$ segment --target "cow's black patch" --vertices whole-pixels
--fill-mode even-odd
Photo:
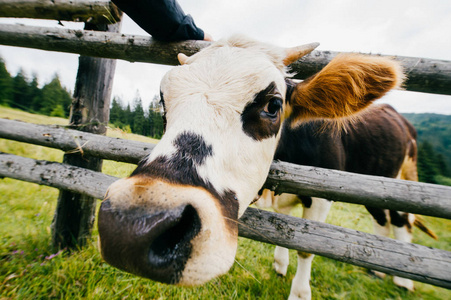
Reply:
[[[177,151],[170,157],[163,155],[159,156],[150,163],[146,165],[146,161],[141,162],[131,175],[132,176],[139,174],[160,177],[174,183],[178,183],[206,187],[207,185],[202,178],[199,177],[195,166],[202,164],[207,157],[213,154],[212,146],[206,144],[202,137],[194,133],[184,132],[177,137],[173,143]]]
[[[213,154],[212,147],[211,145],[207,145],[202,136],[192,133],[188,132],[184,132],[175,139],[173,143],[177,150],[172,159],[175,161],[178,161],[183,164],[187,164],[189,160],[191,160],[199,165],[203,163],[205,159]]]
[[[241,116],[241,119],[244,132],[255,140],[260,141],[260,140],[274,136],[278,133],[281,123],[281,113],[283,105],[283,100],[276,86],[275,82],[271,82],[267,87],[256,95],[253,102],[249,103],[245,108]]]
[[[166,130],[167,121],[166,114],[166,110],[165,103],[163,95],[163,94],[160,90],[160,104],[162,105],[163,109],[163,113],[162,117],[163,121],[163,132],[167,131]]]
[[[409,229],[410,225],[408,221],[408,214],[406,213],[400,213],[396,211],[390,210],[390,220],[391,224],[397,227],[403,227],[405,224]]]
[[[380,226],[384,226],[386,225],[388,220],[387,219],[386,215],[383,209],[379,208],[371,207],[366,206],[366,208]]]
[[[305,196],[297,195],[297,196],[301,201],[304,207],[306,208],[310,208],[312,204],[312,198],[307,196]]]

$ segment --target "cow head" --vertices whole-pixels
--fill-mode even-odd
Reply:
[[[165,134],[149,156],[142,160],[130,177],[118,181],[111,185],[99,211],[99,232],[102,257],[110,264],[125,271],[165,283],[188,285],[200,284],[228,271],[233,264],[237,245],[237,222],[264,183],[277,146],[283,120],[289,115],[294,125],[308,118],[337,118],[349,115],[365,107],[371,102],[399,84],[402,74],[399,65],[388,59],[358,55],[339,56],[315,76],[296,85],[287,78],[286,66],[314,49],[314,44],[286,50],[241,37],[235,37],[217,42],[191,57],[178,55],[182,65],[174,68],[166,74],[161,83],[161,95],[164,102],[167,125]]]

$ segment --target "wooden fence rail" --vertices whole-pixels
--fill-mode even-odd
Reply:
[[[54,20],[67,21],[86,22],[98,24],[109,24],[117,22],[121,19],[121,14],[115,5],[110,0],[79,0],[75,1],[69,0],[0,0],[0,17],[23,18],[45,19]]]
[[[84,195],[91,196],[97,199],[102,199],[108,186],[118,179],[114,177],[98,172],[83,168],[61,163],[37,160],[0,152],[0,177],[7,177],[53,187],[78,193]]]
[[[425,215],[451,219],[451,187],[375,176],[364,175],[335,170],[331,170],[314,167],[303,166],[282,162],[273,162],[265,185],[276,192],[283,192],[323,198],[337,201],[371,206]]]
[[[240,236],[301,251],[309,252],[359,266],[451,289],[451,252],[399,241],[327,224],[255,209],[249,208],[240,220],[239,231]],[[66,189],[96,198],[102,198],[110,184],[114,182],[117,178],[89,170],[59,163],[36,160],[13,155],[0,153],[0,176],[9,177],[54,187],[61,189]]]
[[[106,33],[77,30],[0,24],[0,44],[54,51],[73,53],[77,53],[88,56],[123,59],[122,60],[172,65],[178,65],[176,57],[179,52],[191,55],[210,45],[207,41],[188,41],[176,43],[165,43],[156,41],[149,37],[114,33]],[[408,76],[405,86],[407,90],[439,94],[451,95],[451,61],[409,57],[392,56],[402,63]],[[296,73],[295,79],[305,79],[322,69],[339,52],[325,51],[314,51],[303,59],[291,65],[292,71]]]
[[[425,215],[451,219],[451,187],[393,179],[382,177],[363,175],[314,167],[302,166],[281,162],[274,162],[269,173],[266,186],[279,193],[287,192],[325,198],[339,201],[392,209]],[[0,119],[0,137],[69,151],[75,150],[93,156],[125,162],[136,163],[145,156],[149,154],[154,145],[135,141],[130,141],[87,133],[55,126],[48,126],[32,124],[12,120]]]
[[[0,119],[0,138],[35,144],[38,145],[68,151],[77,150],[91,156],[100,157],[105,159],[136,164],[146,155],[156,146],[152,144],[103,136],[66,128],[67,127],[57,126],[40,125],[5,119]]]

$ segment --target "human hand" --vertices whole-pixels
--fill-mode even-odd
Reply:
[[[204,33],[204,41],[212,41],[210,42],[214,41],[213,37],[209,34],[205,32]]]

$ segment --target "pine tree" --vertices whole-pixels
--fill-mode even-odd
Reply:
[[[124,109],[122,107],[122,101],[116,96],[115,96],[112,101],[112,105],[110,111],[110,123],[114,124],[117,127],[121,128],[125,125],[122,122],[124,113]]]
[[[125,125],[129,125],[131,129],[133,122],[133,117],[132,112],[130,106],[130,104],[128,103],[125,110],[124,111],[121,122]]]
[[[3,105],[10,106],[13,98],[12,81],[11,74],[7,71],[6,66],[3,59],[1,57],[0,59],[0,105]]]
[[[162,106],[159,103],[159,96],[155,95],[150,104],[149,109],[149,113],[148,117],[149,121],[149,135],[155,138],[160,138],[163,134],[164,128],[163,119],[161,113]]]
[[[148,115],[146,119],[147,121],[148,132],[148,136],[154,137],[155,135],[154,116],[154,106],[153,102],[151,102],[148,109]]]
[[[30,104],[31,110],[37,112],[41,109],[40,104],[42,100],[42,94],[41,89],[37,86],[39,85],[37,76],[35,73],[32,80],[29,84],[28,96],[28,100]]]
[[[72,104],[73,97],[72,99],[72,93],[63,87],[61,85],[61,96],[60,101],[64,111],[65,115],[66,116],[68,117],[70,113],[70,109]]]
[[[145,135],[145,120],[144,111],[142,106],[142,102],[141,98],[137,97],[139,98],[135,98],[134,102],[133,117],[133,122],[132,131],[137,134]]]
[[[41,97],[39,113],[47,115],[50,115],[53,110],[59,105],[61,105],[63,109],[65,117],[66,115],[67,117],[72,99],[68,91],[62,87],[58,76],[56,74],[51,82],[45,85],[42,89],[42,95]]]
[[[17,108],[27,111],[31,111],[31,102],[29,98],[29,85],[27,81],[27,78],[24,71],[21,68],[13,79],[13,94],[11,106]]]

